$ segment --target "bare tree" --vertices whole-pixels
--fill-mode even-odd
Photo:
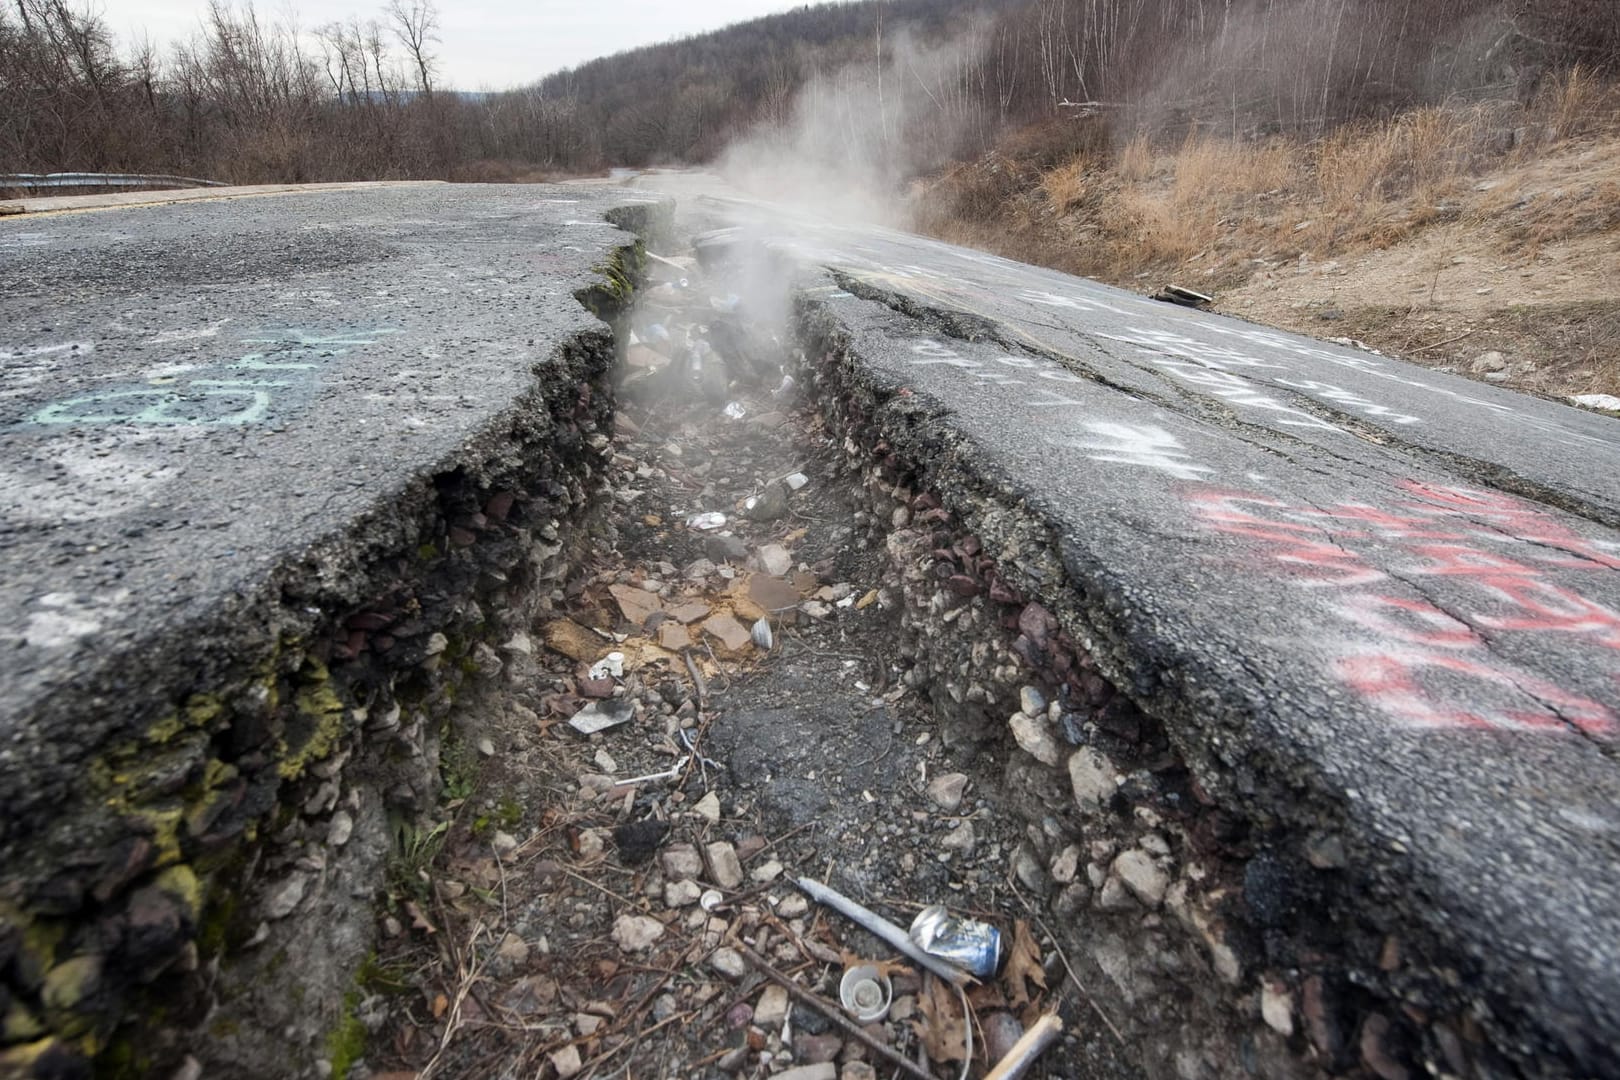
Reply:
[[[408,53],[417,74],[418,88],[424,96],[432,96],[432,73],[437,59],[427,52],[429,42],[438,42],[439,19],[438,13],[431,0],[391,0],[386,10],[394,33]]]

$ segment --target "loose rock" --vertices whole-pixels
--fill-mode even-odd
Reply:
[[[966,774],[960,773],[949,773],[936,776],[928,785],[928,796],[940,809],[953,813],[960,808],[968,781]]]
[[[622,951],[629,953],[646,951],[664,935],[665,926],[657,920],[646,916],[622,915],[615,922],[612,932],[613,939]]]
[[[739,981],[747,974],[749,967],[746,961],[739,952],[730,948],[718,948],[710,956],[708,962],[710,967],[724,977],[732,981]]]
[[[715,883],[725,889],[736,889],[743,883],[744,876],[740,860],[733,845],[727,842],[715,842],[706,846],[708,861],[713,871]]]
[[[1149,907],[1157,907],[1163,900],[1169,884],[1169,877],[1157,864],[1149,854],[1139,849],[1131,849],[1121,854],[1115,861],[1112,870],[1140,901]]]
[[[765,989],[754,1008],[754,1023],[768,1031],[779,1028],[786,1017],[789,1005],[789,997],[785,988],[773,984]]]

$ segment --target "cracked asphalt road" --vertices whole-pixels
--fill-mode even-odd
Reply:
[[[151,702],[173,692],[169,656],[196,669],[235,639],[219,628],[258,620],[253,600],[316,566],[340,567],[388,534],[396,506],[423,478],[464,465],[501,440],[534,392],[535,375],[567,341],[605,328],[575,297],[632,237],[603,219],[605,210],[638,200],[590,189],[375,186],[20,216],[0,222],[0,547],[7,564],[0,602],[0,808],[50,803],[69,782],[77,760]],[[276,627],[246,625],[241,632],[272,636]],[[106,674],[132,661],[141,673]]]
[[[814,300],[846,329],[850,349],[878,387],[917,399],[937,424],[964,439],[934,470],[995,489],[1037,513],[1053,531],[1096,634],[1122,662],[1114,677],[1166,719],[1181,750],[1226,780],[1220,797],[1299,832],[1343,833],[1353,889],[1410,934],[1401,944],[1446,970],[1514,1029],[1529,1053],[1598,1073],[1620,1068],[1620,774],[1614,759],[1620,719],[1620,422],[1350,348],[1173,306],[1079,279],[878,227],[822,224],[778,215],[752,203],[699,198],[699,215],[819,277]]]

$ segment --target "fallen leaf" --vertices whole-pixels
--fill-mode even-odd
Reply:
[[[1031,999],[1029,983],[1042,990],[1048,989],[1040,951],[1032,936],[1027,921],[1018,920],[1015,924],[1012,946],[1003,978],[1003,982],[1008,992],[1008,1000],[1013,1007],[1020,1008],[1028,1004]]]
[[[980,983],[967,989],[969,1003],[977,1013],[1010,1009],[1000,985],[992,983]]]
[[[442,992],[435,995],[432,1000],[430,1008],[433,1019],[438,1019],[442,1017],[449,1007],[449,998]]]
[[[965,1061],[967,1048],[966,1020],[957,996],[950,986],[928,973],[918,1001],[918,1017],[911,1022],[931,1062]]]
[[[411,918],[412,929],[422,930],[430,934],[437,934],[437,929],[415,901],[407,901],[405,905],[406,912]]]

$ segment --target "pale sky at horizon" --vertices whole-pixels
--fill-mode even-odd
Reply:
[[[801,6],[811,0],[618,0],[596,3],[560,0],[437,0],[441,40],[436,46],[439,85],[462,90],[499,89],[528,84],[556,70],[624,50],[718,28],[728,24]],[[166,53],[170,44],[188,39],[199,27],[206,0],[105,0],[94,5],[124,47],[146,33]],[[382,18],[386,0],[295,0],[291,7],[304,31],[335,20]],[[260,0],[255,5],[260,15],[278,19],[289,9],[286,0]]]

